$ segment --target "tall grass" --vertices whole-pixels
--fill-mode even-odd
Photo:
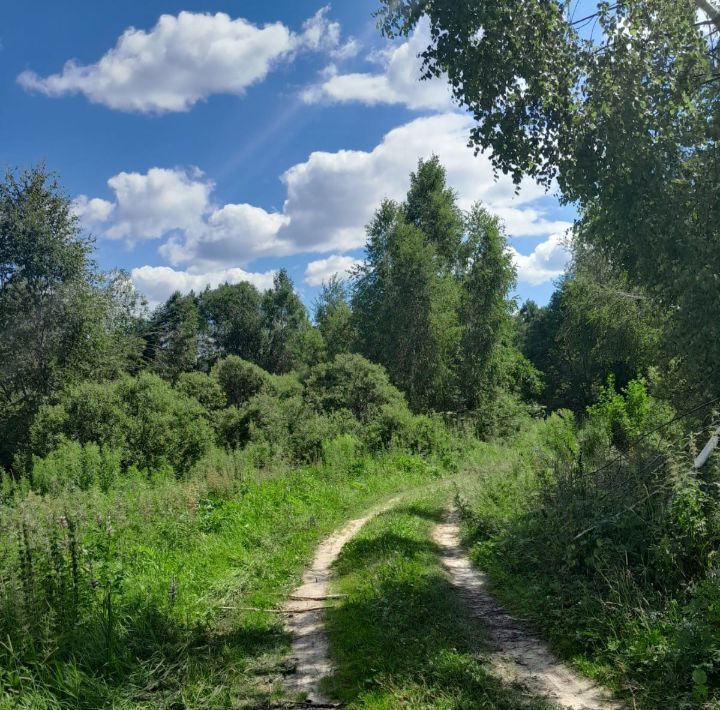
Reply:
[[[720,545],[720,507],[716,493],[720,469],[715,461],[698,476],[689,475],[692,453],[676,428],[656,429],[658,423],[670,419],[668,409],[651,400],[636,383],[621,395],[607,395],[578,430],[570,414],[554,415],[532,434],[517,440],[505,470],[489,471],[480,484],[462,492],[459,501],[464,514],[467,541],[478,564],[490,572],[497,593],[517,611],[530,617],[542,628],[560,653],[575,660],[583,669],[620,689],[639,707],[698,707],[720,700],[720,592],[717,551]]]
[[[392,493],[424,484],[447,473],[443,465],[397,451],[370,457],[348,436],[324,444],[324,461],[295,470],[281,464],[260,470],[253,465],[253,451],[231,454],[212,450],[183,481],[163,474],[155,478],[124,476],[104,491],[101,485],[62,488],[52,496],[17,490],[0,511],[0,707],[55,708],[140,707],[205,707],[254,706],[279,694],[288,641],[274,609],[293,586],[317,542],[346,517]]]

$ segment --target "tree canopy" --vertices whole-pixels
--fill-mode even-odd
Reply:
[[[457,101],[477,119],[469,139],[477,150],[487,150],[497,170],[511,174],[518,183],[525,175],[559,187],[562,197],[578,207],[577,239],[600,250],[606,259],[654,299],[656,306],[673,315],[666,331],[678,357],[687,369],[689,378],[704,383],[698,390],[719,391],[713,375],[720,352],[720,329],[704,316],[720,309],[717,280],[720,269],[720,209],[716,197],[720,177],[718,155],[718,74],[713,43],[715,26],[697,14],[697,2],[670,0],[626,0],[616,3],[599,2],[587,17],[576,17],[573,2],[537,0],[384,0],[379,19],[387,36],[409,33],[423,16],[429,19],[432,40],[423,55],[425,77],[447,75]]]

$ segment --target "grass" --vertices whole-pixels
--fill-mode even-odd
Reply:
[[[440,520],[443,500],[436,494],[402,506],[373,519],[343,550],[335,566],[335,591],[346,596],[342,603],[327,613],[327,620],[332,656],[338,669],[334,677],[326,681],[326,691],[352,708],[388,709],[393,708],[487,708],[512,710],[550,708],[543,700],[525,698],[520,691],[505,684],[490,672],[486,658],[482,631],[451,587],[438,559],[439,551],[431,536],[432,527]]]
[[[80,579],[103,582],[96,590],[83,582],[82,599],[89,599],[74,629],[62,636],[54,635],[51,615],[32,645],[20,648],[10,639],[0,642],[0,708],[195,708],[257,707],[282,695],[283,662],[290,645],[277,614],[271,612],[296,584],[317,543],[343,521],[393,494],[423,486],[449,473],[414,456],[396,453],[373,459],[365,457],[344,466],[320,465],[277,474],[271,478],[248,476],[241,485],[223,493],[217,481],[133,483],[101,495],[100,491],[70,494],[51,499],[31,495],[14,509],[5,509],[0,524],[4,552],[0,554],[0,609],[11,610],[13,598],[23,599],[8,570],[14,563],[10,548],[17,547],[20,521],[35,521],[30,532],[36,572],[63,515],[74,519],[80,540]],[[46,577],[32,581],[41,588]]]
[[[507,447],[507,465],[489,467],[481,479],[464,483],[458,501],[464,516],[463,537],[473,561],[488,574],[491,591],[509,610],[534,622],[556,654],[573,664],[580,672],[597,680],[625,697],[630,707],[694,709],[720,707],[720,659],[718,641],[720,613],[720,586],[715,575],[697,571],[681,585],[671,585],[683,556],[674,550],[693,555],[692,523],[704,534],[716,524],[712,506],[681,507],[683,499],[679,493],[673,504],[680,510],[692,512],[671,525],[656,525],[654,537],[648,537],[648,527],[639,516],[598,526],[590,535],[574,536],[594,523],[565,488],[556,485],[553,476],[544,471],[540,440],[533,433]],[[663,550],[667,550],[665,570],[655,568]],[[664,571],[667,589],[662,587]]]

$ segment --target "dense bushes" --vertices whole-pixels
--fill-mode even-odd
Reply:
[[[308,400],[312,407],[321,412],[331,412],[344,409],[350,411],[354,417],[363,422],[367,422],[374,418],[383,406],[389,405],[399,408],[407,409],[405,399],[401,392],[391,384],[385,371],[381,366],[373,364],[360,355],[340,354],[331,363],[323,363],[310,370],[305,382],[308,394]]]
[[[216,364],[213,370],[213,375],[224,393],[228,404],[234,406],[243,405],[260,392],[269,387],[270,381],[270,375],[255,364],[235,356],[228,356]]]
[[[66,486],[82,489],[97,485],[106,491],[120,476],[173,474],[182,478],[214,444],[229,451],[250,447],[255,464],[266,465],[273,461],[304,463],[320,460],[325,442],[346,435],[355,437],[369,452],[397,447],[424,455],[446,452],[451,444],[448,431],[439,419],[411,414],[402,394],[389,381],[383,369],[358,355],[340,354],[331,362],[319,364],[307,370],[301,381],[295,374],[273,375],[234,355],[218,361],[210,373],[180,373],[174,387],[155,375],[144,373],[103,384],[84,382],[60,393],[56,404],[42,406],[31,428],[29,449],[18,462],[34,489],[41,493],[56,492]]]
[[[31,428],[31,452],[37,456],[48,455],[68,439],[83,444],[93,443],[99,446],[120,451],[123,468],[134,466],[148,473],[170,467],[180,476],[209,449],[213,441],[212,431],[205,417],[206,411],[197,400],[172,387],[157,376],[145,373],[134,378],[127,376],[107,384],[84,383],[68,389],[60,394],[58,404],[42,406]]]
[[[525,448],[511,472],[491,473],[464,509],[476,559],[492,572],[497,586],[510,602],[543,626],[560,650],[569,655],[584,655],[586,667],[628,691],[645,707],[659,707],[658,703],[676,703],[677,707],[713,697],[720,687],[720,663],[713,649],[720,648],[717,550],[720,546],[720,508],[716,493],[720,477],[720,466],[711,462],[698,476],[690,475],[691,460],[674,425],[662,426],[673,418],[668,407],[649,396],[643,383],[634,380],[620,394],[607,387],[579,430],[570,412],[554,414],[539,429],[536,439]]]

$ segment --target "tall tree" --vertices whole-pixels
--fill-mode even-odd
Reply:
[[[714,47],[719,18],[705,2],[669,0],[629,0],[594,3],[583,18],[575,14],[576,4],[560,0],[383,0],[381,19],[386,34],[409,33],[425,15],[431,24],[431,42],[423,53],[425,77],[447,75],[456,99],[477,119],[469,140],[477,150],[488,150],[496,167],[520,181],[526,175],[550,185],[557,180],[565,200],[576,203],[580,212],[579,239],[595,247],[651,296],[658,307],[673,315],[667,334],[690,378],[703,389],[720,392],[715,371],[720,352],[720,325],[705,316],[720,309],[720,294],[716,282],[720,267],[720,203],[717,199],[720,176],[718,111],[720,76]],[[710,23],[698,18],[698,7],[713,14]]]
[[[349,303],[348,285],[335,275],[328,282],[323,284],[321,292],[314,305],[314,318],[324,342],[327,357],[332,360],[338,354],[351,352],[356,339],[355,329],[352,319],[352,313]]]
[[[264,293],[261,304],[263,337],[261,361],[260,366],[272,373],[286,373],[306,357],[310,360],[317,359],[316,349],[321,345],[310,333],[311,328],[305,307],[296,293],[291,279],[284,268],[275,274],[273,288]]]
[[[351,305],[361,353],[385,366],[393,382],[405,392],[413,408],[449,411],[476,409],[480,401],[488,401],[493,395],[492,379],[500,381],[493,363],[499,367],[498,348],[509,339],[509,309],[508,292],[514,282],[514,273],[499,222],[478,205],[466,216],[458,207],[456,194],[447,186],[445,170],[436,157],[420,162],[411,177],[407,200],[400,204],[384,201],[368,228],[367,259],[358,271]]]
[[[411,406],[417,410],[430,409],[452,409],[456,400],[455,374],[453,365],[458,346],[459,332],[457,317],[459,290],[437,253],[436,247],[420,228],[406,220],[406,206],[386,202],[380,207],[368,229],[369,238],[366,262],[359,268],[352,302],[354,322],[359,334],[359,342],[362,353],[386,368],[394,384],[404,391]],[[422,174],[422,161],[417,172]]]
[[[261,356],[262,342],[262,295],[251,283],[242,282],[237,284],[223,284],[214,289],[206,289],[199,297],[200,310],[209,331],[209,336],[218,350],[217,356],[236,355],[247,360],[258,362]]]
[[[506,241],[500,221],[479,205],[475,205],[467,216],[466,223],[467,237],[466,248],[469,254],[468,266],[463,281],[463,294],[461,308],[462,337],[461,374],[466,409],[474,409],[491,403],[495,395],[495,389],[502,380],[499,370],[503,367],[505,361],[500,355],[501,349],[510,347],[511,325],[510,311],[514,304],[507,297],[516,282],[516,274],[511,256],[506,247]]]
[[[410,187],[403,206],[405,219],[420,230],[428,243],[435,248],[438,265],[443,267],[449,272],[455,271],[463,254],[463,215],[457,203],[457,195],[447,184],[447,175],[437,156],[433,155],[429,160],[420,160],[417,171],[410,174]]]
[[[92,241],[82,234],[68,198],[61,190],[57,179],[41,165],[20,173],[8,172],[0,185],[0,464],[10,465],[13,453],[24,443],[30,421],[40,404],[65,385],[94,374],[108,352],[107,334],[112,321],[108,317],[108,304],[111,294],[103,291],[102,281],[91,259]]]
[[[155,310],[148,324],[146,355],[152,370],[168,380],[175,381],[181,373],[194,370],[198,364],[200,330],[201,326],[199,309],[196,296],[192,293],[185,296],[176,291],[166,302]]]

